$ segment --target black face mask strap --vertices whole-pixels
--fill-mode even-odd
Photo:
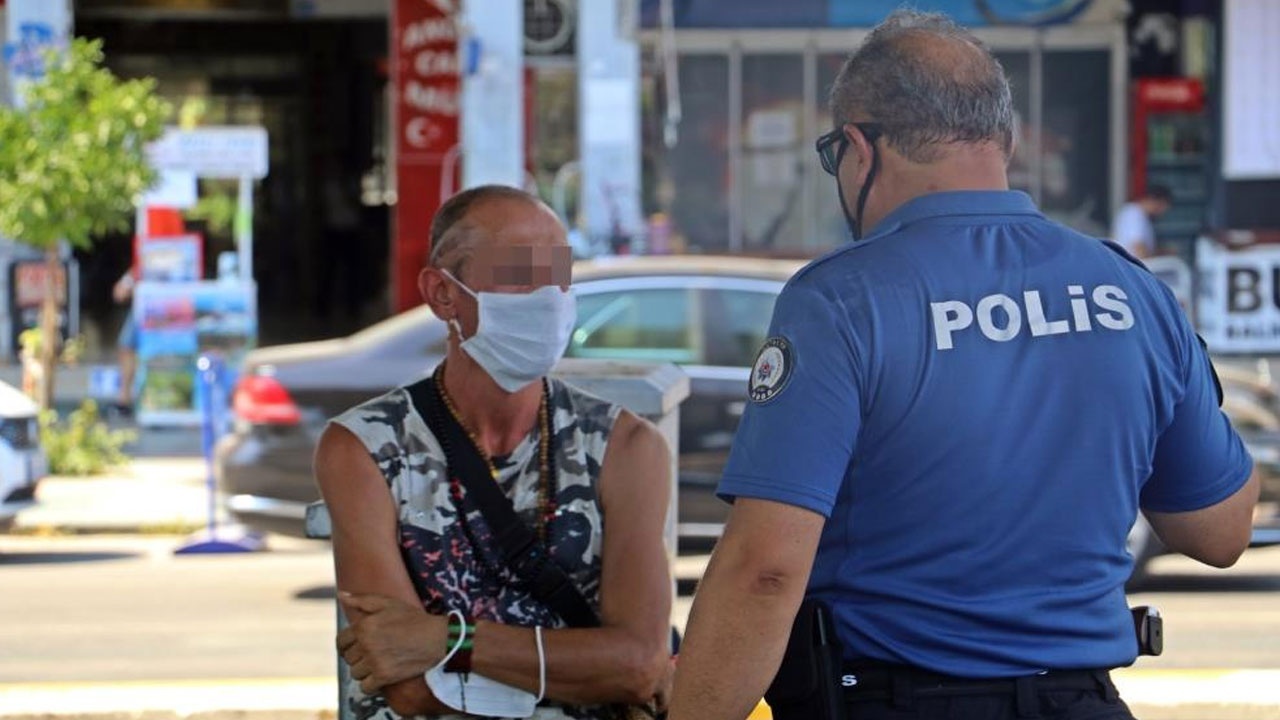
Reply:
[[[867,178],[860,191],[856,205],[856,215],[850,213],[845,198],[839,176],[838,170],[844,154],[849,146],[848,142],[842,147],[837,157],[836,165],[837,169],[837,186],[840,205],[854,242],[862,238],[862,224],[865,205],[873,182],[877,175],[879,164],[879,156],[873,140],[871,144],[872,154],[872,163]]]
[[[872,163],[866,180],[863,185],[858,197],[856,209],[856,223],[858,232],[854,239],[861,239],[862,233],[862,227],[865,207],[871,187],[877,175],[879,166],[879,154],[873,142],[872,145]]]

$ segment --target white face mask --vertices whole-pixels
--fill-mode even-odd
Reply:
[[[577,317],[575,296],[555,286],[545,286],[529,293],[510,293],[474,292],[446,271],[441,272],[478,301],[479,319],[477,333],[461,342],[461,349],[477,362],[504,391],[513,393],[548,374],[565,352]],[[462,337],[461,328],[456,319],[449,321]]]
[[[468,673],[446,673],[443,668],[467,638],[464,634],[453,648],[440,663],[426,672],[424,678],[436,699],[447,706],[462,713],[481,716],[505,718],[527,718],[533,715],[542,697],[491,679],[474,672]],[[545,668],[540,628],[537,635],[538,648],[541,668]],[[545,675],[540,675],[540,680],[545,692]]]

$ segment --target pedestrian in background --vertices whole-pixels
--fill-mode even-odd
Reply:
[[[117,341],[117,358],[120,375],[120,386],[114,410],[123,417],[130,418],[134,416],[134,388],[138,363],[138,330],[132,307],[132,303],[136,280],[134,268],[130,267],[113,286],[112,297],[117,304],[125,306],[126,312]]]
[[[1172,192],[1164,185],[1150,184],[1140,198],[1123,205],[1117,213],[1112,226],[1112,240],[1134,256],[1141,259],[1152,256],[1156,249],[1156,239],[1154,221],[1168,212],[1172,205]]]

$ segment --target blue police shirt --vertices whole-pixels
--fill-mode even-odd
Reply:
[[[1118,667],[1132,663],[1138,650],[1123,588],[1133,564],[1124,543],[1139,507],[1167,513],[1205,508],[1232,495],[1247,481],[1253,463],[1219,407],[1206,355],[1170,291],[1159,280],[1105,244],[1045,219],[1023,192],[942,192],[915,199],[890,214],[863,242],[837,250],[797,273],[777,299],[769,339],[752,369],[751,393],[719,491],[726,498],[761,498],[806,508],[827,516],[808,592],[832,605],[847,657],[903,663],[957,676],[1002,678],[1049,669]]]

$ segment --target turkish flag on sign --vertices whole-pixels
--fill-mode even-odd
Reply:
[[[429,233],[432,216],[442,203],[446,172],[452,174],[446,185],[456,189],[460,104],[460,77],[458,65],[458,0],[394,0],[392,11],[392,73],[396,94],[395,106],[397,202],[394,214],[391,267],[393,311],[400,312],[421,304],[416,278],[429,252]]]

